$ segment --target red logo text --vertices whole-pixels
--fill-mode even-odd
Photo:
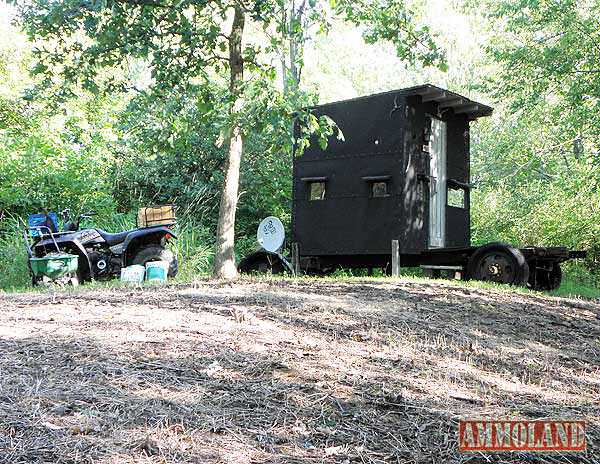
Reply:
[[[495,452],[510,451],[526,451],[533,452],[564,451],[579,452],[586,450],[586,426],[585,421],[543,420],[529,421],[463,420],[459,424],[459,451],[463,452],[478,451],[491,451]]]

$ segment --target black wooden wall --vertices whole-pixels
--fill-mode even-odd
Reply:
[[[401,253],[419,253],[427,248],[428,238],[429,154],[423,150],[423,137],[428,115],[437,113],[436,103],[421,103],[420,96],[406,96],[401,90],[317,107],[315,114],[330,116],[343,131],[345,142],[332,138],[325,151],[314,140],[304,154],[294,160],[292,228],[292,241],[299,243],[300,254],[305,256],[391,254],[391,239],[400,240]],[[458,117],[447,111],[444,118],[448,121],[448,176],[467,183],[469,179],[468,136],[468,121],[466,117]],[[447,229],[448,245],[469,245],[469,218],[468,209],[463,210],[447,207]],[[388,197],[371,199],[369,182],[362,178],[373,176],[389,176]],[[309,201],[309,182],[301,179],[320,178],[326,178],[326,193],[324,201]]]

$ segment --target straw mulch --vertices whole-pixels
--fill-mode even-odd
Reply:
[[[206,281],[190,286],[82,290],[67,292],[0,296],[0,463],[12,463],[467,463],[505,462],[510,463],[599,463],[600,415],[600,307],[597,303],[468,288],[441,283],[377,281],[284,281],[250,280],[231,284]],[[459,454],[456,443],[458,418],[575,418],[588,420],[588,452],[578,455],[544,454]]]

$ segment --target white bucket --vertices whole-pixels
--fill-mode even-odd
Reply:
[[[146,280],[149,282],[166,282],[168,274],[169,267],[169,263],[165,261],[152,261],[146,263]]]
[[[145,273],[145,267],[140,265],[132,265],[121,269],[121,276],[120,278],[121,282],[134,283],[140,283],[144,281]]]

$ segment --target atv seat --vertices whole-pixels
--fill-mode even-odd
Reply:
[[[126,238],[133,230],[124,231],[119,233],[114,234],[103,231],[99,229],[95,229],[106,242],[108,246],[113,246],[120,243],[124,242]]]

